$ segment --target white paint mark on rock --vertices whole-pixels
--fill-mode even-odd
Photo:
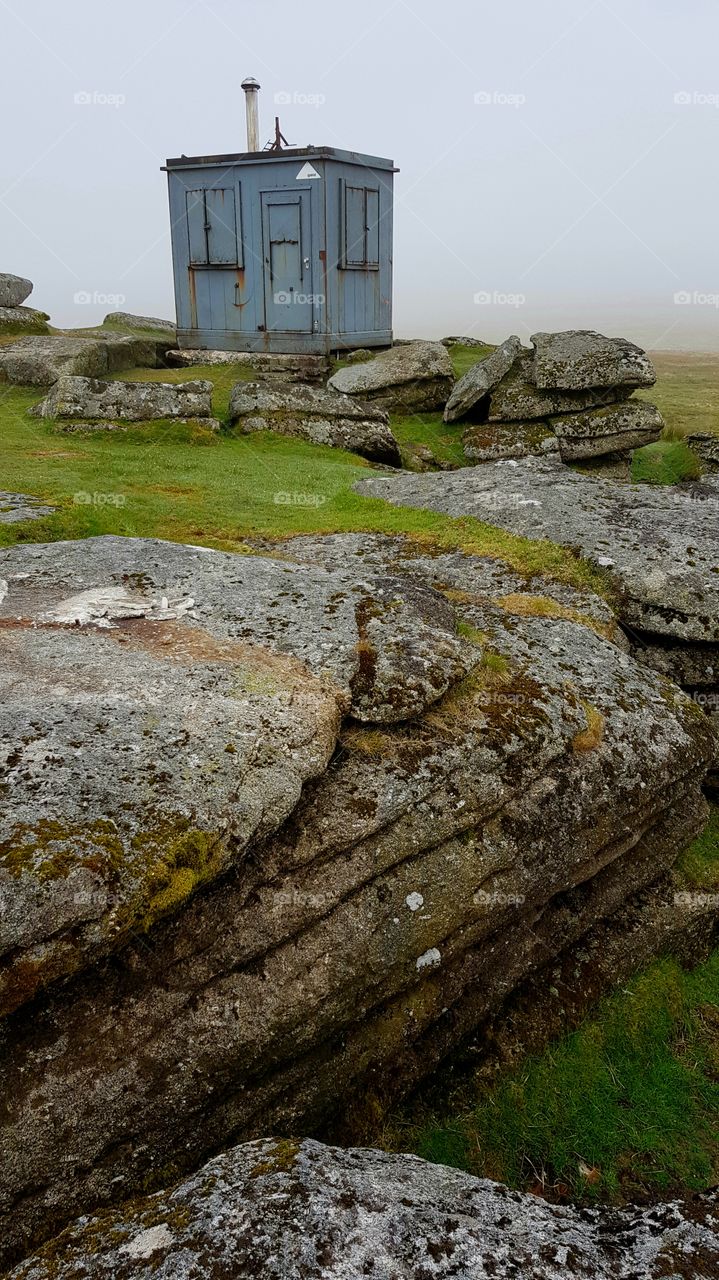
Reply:
[[[168,1225],[164,1223],[142,1232],[120,1248],[119,1252],[127,1255],[135,1259],[148,1259],[157,1249],[170,1247],[176,1240]]]
[[[418,892],[412,892],[405,899],[406,904],[412,912],[417,911],[424,903],[423,895]]]
[[[417,958],[416,965],[417,970],[421,970],[425,968],[431,968],[440,964],[441,960],[440,951],[436,948],[431,948]]]

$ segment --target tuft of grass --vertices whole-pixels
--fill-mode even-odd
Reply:
[[[481,347],[471,347],[460,344],[454,344],[448,348],[456,378],[460,379],[473,365],[487,358],[496,348],[489,344]]]
[[[659,485],[672,485],[683,481],[700,479],[702,472],[701,462],[698,457],[682,440],[664,438],[635,451],[632,456],[631,475],[633,481]]]
[[[576,734],[572,740],[572,750],[576,753],[588,752],[594,750],[601,744],[604,734],[605,718],[597,709],[582,699],[581,704],[585,714],[587,724],[586,729]]]
[[[713,806],[708,824],[704,831],[680,856],[675,865],[675,875],[678,883],[702,889],[719,889],[719,808]]]

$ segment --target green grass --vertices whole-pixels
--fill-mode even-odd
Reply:
[[[597,1013],[578,1028],[486,1087],[470,1078],[455,1080],[445,1100],[425,1111],[406,1105],[387,1122],[383,1145],[504,1181],[520,1190],[540,1186],[549,1192],[584,1199],[609,1198],[618,1200],[708,1188],[719,1179],[719,950],[695,970],[687,973],[673,958],[663,958],[602,1003]],[[676,884],[706,889],[719,886],[719,810],[715,809],[706,831],[681,858]]]
[[[631,469],[631,477],[633,481],[657,485],[671,485],[683,481],[699,479],[702,473],[701,462],[695,453],[682,440],[662,439],[635,451],[632,456]]]
[[[459,344],[452,346],[449,350],[456,378],[460,378],[476,363],[486,358],[496,348],[490,344],[480,347],[470,347]]]
[[[639,397],[657,405],[665,419],[670,436],[694,432],[719,433],[719,354],[707,353],[655,352],[651,356],[657,371],[657,383]]]
[[[102,533],[165,538],[239,550],[246,549],[244,539],[255,536],[282,537],[311,532],[373,531],[410,534],[438,547],[460,547],[468,551],[504,559],[519,572],[529,576],[535,573],[607,593],[606,579],[566,550],[547,542],[530,542],[470,518],[456,519],[362,497],[352,491],[353,482],[368,474],[368,464],[355,455],[270,433],[209,436],[205,431],[164,423],[135,426],[125,432],[60,433],[50,422],[29,417],[26,410],[43,396],[40,390],[0,386],[0,435],[3,453],[2,488],[32,494],[60,506],[58,512],[40,521],[0,526],[0,544],[84,537]],[[193,367],[190,376],[214,381],[214,410],[225,421],[230,390],[240,376],[234,366]],[[189,371],[138,369],[118,375],[126,379],[183,381]]]

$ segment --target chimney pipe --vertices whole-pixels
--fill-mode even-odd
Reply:
[[[261,86],[254,77],[249,77],[243,81],[241,86],[245,93],[246,99],[247,145],[247,152],[256,152],[260,150],[258,96]]]

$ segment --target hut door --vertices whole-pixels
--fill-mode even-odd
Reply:
[[[311,191],[307,190],[262,192],[262,212],[265,300],[265,326],[268,331],[312,332],[315,300],[311,288],[310,206]]]

